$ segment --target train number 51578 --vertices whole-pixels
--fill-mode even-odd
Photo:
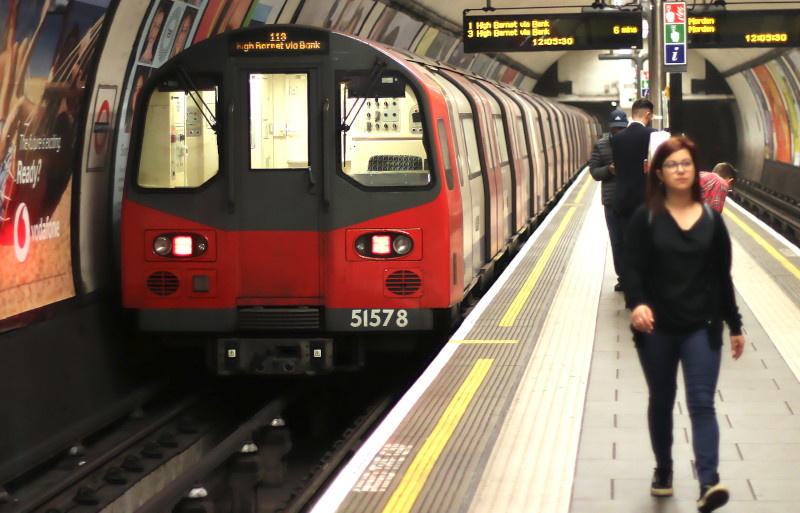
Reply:
[[[402,328],[408,327],[408,312],[403,309],[353,309],[351,312],[351,319],[350,326],[354,328],[369,328],[395,326]]]

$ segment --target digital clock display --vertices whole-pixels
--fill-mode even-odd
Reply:
[[[612,12],[614,13],[561,14],[465,15],[463,19],[463,33],[464,49],[466,53],[485,52],[503,52],[642,48],[642,12]]]
[[[786,47],[800,46],[800,10],[772,10],[770,11],[728,11],[691,14],[687,21],[688,44],[691,49],[714,48]]]
[[[321,31],[299,27],[282,26],[273,30],[262,28],[258,30],[244,32],[231,37],[229,49],[231,54],[236,55],[292,54],[324,54],[329,52],[328,34]]]

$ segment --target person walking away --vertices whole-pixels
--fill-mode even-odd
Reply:
[[[613,264],[617,277],[617,282],[614,287],[615,291],[622,291],[621,280],[622,257],[624,230],[622,221],[613,210],[612,206],[616,177],[616,173],[611,150],[611,138],[617,133],[627,127],[628,123],[627,114],[623,111],[618,109],[611,112],[608,126],[610,130],[594,143],[590,159],[589,168],[590,173],[594,180],[601,182],[601,202],[604,208],[605,217],[612,251]]]
[[[739,359],[745,343],[731,276],[731,241],[721,214],[703,205],[698,172],[694,171],[698,152],[693,142],[686,137],[671,137],[656,150],[647,178],[645,204],[636,210],[631,220],[625,242],[624,293],[631,306],[631,326],[637,351],[649,391],[648,418],[649,433],[656,464],[650,494],[660,497],[673,495],[672,476],[673,410],[676,394],[678,364],[682,366],[691,425],[696,472],[700,485],[699,512],[707,513],[726,504],[730,492],[719,481],[719,429],[715,412],[714,400],[721,359],[723,319],[729,328],[732,358]]]
[[[653,113],[653,104],[645,98],[640,98],[633,103],[631,116],[632,120],[628,127],[616,134],[611,140],[612,155],[615,171],[615,184],[611,207],[620,225],[619,229],[624,235],[627,231],[627,226],[633,213],[642,203],[644,197],[645,181],[645,175],[644,163],[647,158],[650,136],[655,130],[648,127],[651,121]],[[622,286],[624,290],[624,268]]]
[[[700,171],[700,179],[703,201],[708,204],[715,210],[721,213],[724,207],[724,203],[728,194],[732,189],[735,181],[738,175],[738,170],[725,161],[716,165],[712,172]]]

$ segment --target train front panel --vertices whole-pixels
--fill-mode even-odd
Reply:
[[[142,330],[214,333],[218,369],[222,372],[314,372],[332,368],[336,334],[427,331],[436,328],[437,315],[458,304],[463,286],[460,227],[458,190],[442,169],[443,154],[452,159],[441,96],[433,95],[404,62],[387,51],[346,35],[307,27],[277,26],[231,32],[192,46],[160,69],[142,91],[131,140],[132,152],[123,200],[122,231],[123,306],[137,310]]]

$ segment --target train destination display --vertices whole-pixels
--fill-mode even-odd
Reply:
[[[463,22],[464,51],[468,53],[483,52],[545,51],[603,49],[623,49],[642,48],[642,12],[615,12],[611,13],[583,14],[578,13],[560,14],[464,15]]]
[[[788,47],[800,46],[800,10],[773,10],[771,11],[729,11],[692,14],[688,17],[687,30],[689,47],[693,49],[706,48]]]
[[[320,34],[301,27],[285,27],[280,30],[270,31],[265,35],[259,32],[260,37],[256,37],[247,32],[236,38],[232,38],[230,49],[231,54],[324,54],[328,52],[328,43],[327,34]]]

